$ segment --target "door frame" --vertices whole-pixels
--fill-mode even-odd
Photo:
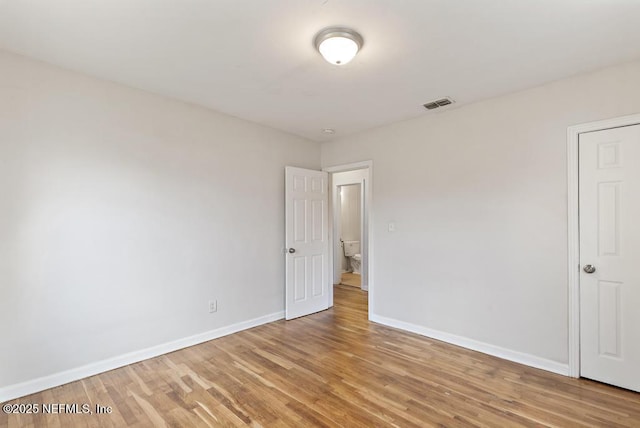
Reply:
[[[574,125],[567,128],[567,167],[568,175],[567,179],[568,191],[568,318],[568,375],[575,378],[580,377],[580,251],[579,224],[579,136],[583,133],[591,132],[640,124],[640,113],[626,116]]]
[[[366,219],[361,226],[363,231],[367,233],[367,256],[368,318],[371,319],[374,297],[374,278],[372,264],[374,249],[373,222],[373,160],[352,163],[326,167],[321,170],[329,173],[330,198],[329,205],[330,214],[329,219],[329,250],[330,254],[329,263],[330,276],[331,280],[329,298],[329,306],[332,307],[334,303],[333,286],[335,268],[334,264],[335,260],[334,254],[336,242],[336,231],[334,227],[335,206],[333,198],[334,191],[333,178],[333,173],[345,172],[357,170],[363,170],[367,171],[367,175],[361,188],[362,208],[362,216]]]

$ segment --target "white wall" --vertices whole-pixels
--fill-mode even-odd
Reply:
[[[339,187],[340,191],[340,236],[343,241],[361,241],[361,213],[360,184],[352,184],[350,185],[344,185]],[[343,262],[342,269],[345,270],[349,267],[347,257],[342,257]]]
[[[324,167],[372,159],[375,167],[373,197],[375,255],[372,262],[377,285],[372,310],[375,319],[466,343],[558,371],[564,371],[568,359],[567,336],[567,205],[566,131],[570,125],[640,112],[640,61],[586,75],[579,76],[441,113],[424,113],[424,118],[393,124],[322,146],[322,162]],[[394,221],[398,230],[391,234],[386,226]]]
[[[278,131],[200,108],[0,52],[0,325],[4,326],[0,349],[0,401],[13,393],[12,385],[244,321],[280,313],[284,308],[284,166],[289,165],[319,169],[319,145]],[[208,314],[208,299],[218,299],[218,313]]]

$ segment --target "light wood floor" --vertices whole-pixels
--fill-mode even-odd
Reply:
[[[345,272],[343,274],[342,272],[340,284],[355,287],[361,287],[361,276],[360,274]]]
[[[640,427],[640,394],[589,381],[563,377],[368,322],[366,312],[366,293],[351,287],[335,286],[335,309],[288,322],[279,321],[79,381],[18,400],[22,403],[85,403],[113,406],[112,415],[8,416],[0,412],[0,426],[49,426],[62,427],[85,426],[177,426],[332,426],[355,427],[390,426],[486,426],[503,427],[526,426],[559,426]]]

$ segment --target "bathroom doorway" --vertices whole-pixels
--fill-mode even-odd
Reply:
[[[329,173],[330,181],[330,232],[331,270],[334,287],[331,287],[330,306],[334,303],[333,295],[334,290],[344,297],[345,292],[351,296],[361,295],[358,299],[365,299],[369,319],[374,296],[372,260],[373,246],[371,237],[372,199],[372,185],[373,165],[370,160],[357,163],[324,168]],[[343,222],[343,198],[345,203],[345,219]]]
[[[362,250],[361,252],[363,230],[362,229],[363,222],[362,195],[362,183],[350,184],[338,185],[337,190],[338,196],[337,200],[339,207],[337,210],[336,227],[338,234],[342,255],[340,258],[340,279],[339,284],[358,288],[362,288]]]

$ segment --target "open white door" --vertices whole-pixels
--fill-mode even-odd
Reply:
[[[579,134],[579,205],[581,274],[580,281],[580,375],[586,377],[640,392],[640,270],[638,266],[640,259],[640,125]]]
[[[292,167],[286,167],[285,204],[285,237],[287,250],[286,259],[286,300],[285,315],[287,320],[325,310],[329,308],[328,263],[329,252],[328,231],[328,173]]]

